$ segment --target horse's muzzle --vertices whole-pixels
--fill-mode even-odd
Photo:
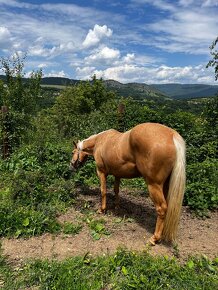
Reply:
[[[69,170],[73,172],[76,170],[76,169],[70,161]]]

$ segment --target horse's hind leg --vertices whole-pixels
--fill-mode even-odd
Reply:
[[[154,244],[161,239],[163,229],[164,225],[164,221],[166,214],[167,209],[167,205],[163,192],[163,186],[155,183],[149,183],[148,186],[149,193],[151,198],[154,203],[156,210],[157,214],[157,218],[155,230],[154,235],[150,238],[150,242],[152,245],[156,245]]]
[[[115,209],[118,209],[119,207],[119,200],[120,202],[119,197],[119,192],[120,178],[116,178],[115,176],[114,186],[115,200]]]
[[[101,206],[98,211],[100,213],[105,213],[106,211],[106,180],[107,176],[102,172],[98,170],[97,169],[97,173],[100,180],[101,190]]]

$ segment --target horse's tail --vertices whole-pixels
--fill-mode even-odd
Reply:
[[[168,194],[167,195],[167,211],[165,219],[163,232],[162,236],[164,240],[169,241],[175,241],[176,236],[180,217],[185,188],[186,178],[186,174],[185,170],[186,164],[186,159],[185,155],[186,149],[185,143],[183,139],[180,135],[177,134],[173,136],[174,143],[176,150],[176,160],[170,177]]]

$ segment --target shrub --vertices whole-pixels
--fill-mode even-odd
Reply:
[[[39,235],[45,232],[55,232],[59,231],[61,227],[59,223],[56,221],[56,217],[55,213],[49,206],[44,204],[42,208],[42,206],[37,210],[30,207],[25,207],[21,206],[16,203],[10,203],[9,205],[7,201],[8,204],[0,203],[0,218],[1,222],[0,227],[0,236],[14,237],[25,236]]]
[[[196,211],[199,215],[203,216],[210,210],[218,208],[217,181],[217,166],[218,164],[216,160],[212,159],[208,159],[203,162],[192,164],[187,167],[187,186],[185,194],[185,198],[184,202],[192,209]]]

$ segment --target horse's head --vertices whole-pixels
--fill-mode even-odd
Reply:
[[[74,142],[74,148],[72,152],[72,158],[70,164],[70,170],[75,170],[79,168],[86,162],[88,155],[86,152],[84,152],[78,148],[78,143],[77,145],[74,141],[73,144]]]

